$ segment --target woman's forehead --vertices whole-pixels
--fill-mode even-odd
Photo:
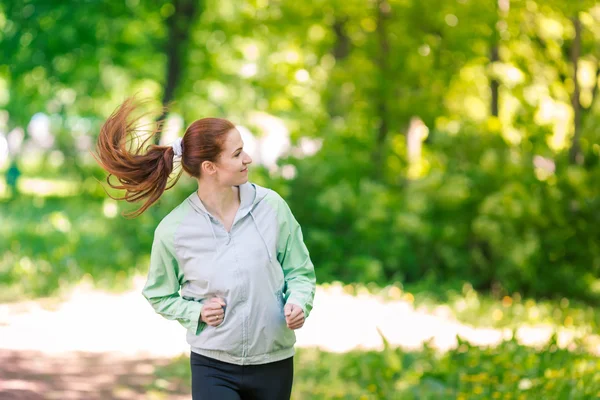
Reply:
[[[243,139],[242,141],[241,135],[237,129],[232,129],[227,135],[225,142],[225,146],[229,148],[230,147],[234,147],[236,148],[243,144]]]

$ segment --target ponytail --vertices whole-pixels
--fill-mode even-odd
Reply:
[[[143,115],[133,118],[132,115],[141,104],[130,97],[122,103],[105,122],[101,128],[97,143],[95,158],[99,165],[109,173],[106,179],[109,186],[115,189],[125,190],[125,194],[121,197],[108,196],[116,200],[125,200],[130,203],[145,200],[140,208],[132,212],[123,214],[126,218],[137,217],[157,201],[164,191],[170,189],[178,180],[181,175],[181,170],[169,183],[169,179],[174,167],[174,149],[170,146],[147,145],[148,141],[153,139],[161,130],[161,126],[156,127],[136,148],[135,143],[139,137],[138,125]],[[116,177],[119,183],[111,183],[111,176]]]

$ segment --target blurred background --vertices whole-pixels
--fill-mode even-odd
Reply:
[[[129,220],[120,215],[137,207],[112,201],[105,192],[105,175],[92,156],[100,124],[129,95],[148,100],[147,124],[166,123],[158,143],[169,144],[195,119],[211,116],[228,118],[237,125],[254,160],[250,180],[281,192],[301,224],[320,282],[312,316],[299,332],[293,399],[588,399],[600,397],[600,314],[595,312],[600,296],[600,4],[592,0],[312,0],[135,0],[115,1],[1,0],[0,11],[0,399],[189,399],[189,363],[183,328],[154,314],[140,294],[147,268],[153,232],[160,219],[195,189],[195,181],[185,176],[140,218]]]

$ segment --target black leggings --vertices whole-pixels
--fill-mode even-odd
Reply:
[[[284,360],[266,364],[254,365],[237,365],[224,362],[191,352],[190,360],[192,377],[192,400],[290,400],[293,378],[293,357]]]

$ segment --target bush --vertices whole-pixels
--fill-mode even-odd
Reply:
[[[459,347],[444,354],[439,354],[427,346],[422,351],[406,352],[398,348],[387,347],[382,351],[355,351],[343,354],[323,352],[313,348],[297,350],[295,358],[295,374],[292,400],[313,399],[419,399],[589,399],[594,398],[600,394],[600,363],[595,356],[576,351],[572,352],[558,348],[556,341],[552,341],[543,348],[538,350],[519,345],[515,340],[507,340],[497,347],[481,349],[461,340]],[[162,393],[166,382],[172,387],[186,387],[191,380],[188,356],[182,356],[166,366],[156,367],[156,382],[164,383],[149,385],[148,391]]]
[[[370,160],[365,155],[368,147],[348,135],[335,135],[326,140],[321,152],[311,158],[286,161],[294,164],[299,172],[294,180],[280,182],[302,227],[321,281],[335,280],[385,283],[398,280],[407,283],[433,278],[439,281],[460,279],[470,281],[479,289],[494,289],[504,293],[519,292],[537,297],[563,295],[588,299],[597,298],[600,269],[600,198],[596,195],[600,174],[599,165],[571,166],[560,155],[554,173],[535,167],[532,154],[510,147],[497,135],[466,131],[455,137],[436,132],[435,141],[424,148],[422,176],[414,179],[405,179],[408,167],[402,163],[405,151],[401,142],[392,150],[381,173],[375,174]]]

